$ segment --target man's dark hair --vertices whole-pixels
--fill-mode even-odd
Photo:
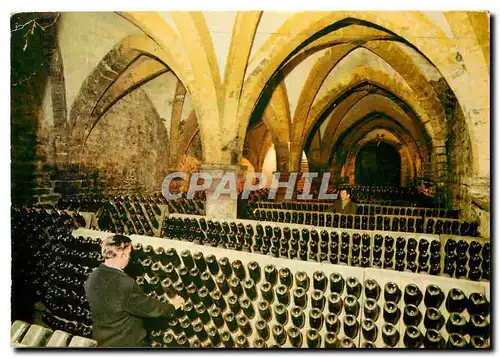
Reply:
[[[117,256],[118,252],[123,251],[128,247],[131,246],[132,242],[130,238],[124,235],[117,234],[104,238],[101,243],[101,251],[102,255],[105,259],[109,259]]]
[[[343,190],[345,190],[347,194],[351,195],[351,190],[352,190],[351,188],[347,186],[344,186],[339,189],[339,193]]]

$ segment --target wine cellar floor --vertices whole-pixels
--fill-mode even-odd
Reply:
[[[315,271],[322,271],[328,279],[330,273],[340,273],[346,281],[350,277],[354,277],[362,284],[368,279],[375,279],[382,289],[387,282],[391,281],[397,284],[402,291],[407,284],[413,283],[417,285],[421,292],[425,292],[427,285],[434,284],[440,287],[446,297],[450,289],[455,288],[461,289],[467,297],[474,292],[483,293],[490,301],[490,287],[489,282],[475,282],[444,277],[393,271],[384,269],[366,268],[353,267],[344,265],[335,265],[328,263],[307,262],[296,260],[282,259],[260,254],[203,246],[188,242],[166,239],[162,239],[137,235],[129,235],[134,244],[150,245],[154,248],[161,246],[165,249],[173,248],[179,252],[183,250],[188,250],[192,253],[199,251],[205,256],[211,254],[215,255],[218,259],[224,256],[230,259],[230,261],[239,260],[246,266],[250,261],[257,261],[262,268],[268,264],[274,265],[278,271],[281,268],[288,268],[294,276],[297,271],[304,271],[311,277]],[[381,327],[383,323],[382,314],[382,307],[384,307],[384,295],[380,294],[377,302],[381,310],[376,321],[378,332],[375,346],[381,348],[385,346],[382,340]],[[258,336],[255,328],[255,322],[260,317],[256,304],[262,300],[260,289],[257,289],[258,297],[254,302],[255,316],[251,319],[252,333],[247,338],[251,347],[253,342]],[[400,298],[398,306],[401,313],[396,326],[399,332],[399,342],[395,347],[405,347],[403,340],[405,325],[403,321],[404,301]],[[102,238],[110,233],[86,229],[79,229],[72,232],[74,237],[82,236],[87,237]],[[311,305],[307,304],[304,310],[305,324],[301,330],[303,336],[302,349],[307,347],[305,333],[309,328],[309,313]],[[363,309],[365,297],[363,288],[359,297],[359,305],[358,322],[362,322],[364,317]],[[353,339],[356,346],[360,347],[364,342],[360,327],[357,334]],[[439,330],[445,341],[449,338],[447,331],[444,326]],[[284,326],[285,332],[292,325],[289,311],[288,313],[288,321]],[[272,333],[266,344],[269,348],[275,344],[273,336]],[[441,310],[445,323],[450,315],[445,308]],[[310,283],[307,296],[309,303],[314,286]],[[327,333],[324,322],[319,332],[322,338]],[[276,323],[273,310],[272,320],[268,322],[270,328]],[[420,311],[426,312],[423,299],[419,305]],[[425,332],[423,318],[418,326],[421,331]],[[286,348],[292,347],[288,339],[281,347]],[[290,303],[287,308],[288,312],[293,306],[293,297],[290,297]],[[343,309],[338,321],[343,322],[345,313]],[[341,340],[344,336],[343,331],[341,327],[339,334]],[[462,314],[468,321],[469,317],[467,311]],[[257,286],[259,288],[263,281],[262,279]],[[346,297],[344,291],[342,298]],[[469,340],[469,336],[464,337]]]

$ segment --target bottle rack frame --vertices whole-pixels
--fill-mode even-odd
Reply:
[[[429,220],[434,220],[436,223],[439,219],[443,222],[450,222],[450,226],[457,222],[460,229],[461,223],[474,224],[458,219],[435,217],[428,217],[401,215],[371,215],[351,214],[331,213],[320,211],[307,211],[295,210],[273,209],[255,209],[252,213],[253,220],[256,220],[274,222],[283,222],[296,224],[294,218],[298,218],[299,214],[303,215],[305,221],[310,221],[314,215],[318,218],[318,224],[320,221],[320,217],[323,217],[323,223],[326,223],[326,216],[330,214],[333,228],[334,216],[339,215],[339,229],[340,227],[340,216],[346,216],[345,222],[347,226],[348,217],[352,217],[352,225],[354,225],[356,217],[360,217],[360,222],[365,216],[368,222],[373,218],[375,227],[379,218],[381,218],[382,223],[385,227],[384,219],[389,218],[389,224],[392,230],[393,224],[393,219],[405,220],[406,224],[408,219],[413,219],[414,223],[414,230],[416,230],[416,222],[419,218],[423,220],[422,228],[425,234]],[[283,219],[279,218],[281,213],[283,213]],[[287,216],[290,216],[290,222],[287,221]],[[433,224],[433,231],[434,229],[436,224]],[[325,224],[320,227],[323,227],[327,224]],[[392,231],[390,230],[383,230],[386,231]]]
[[[160,236],[163,221],[168,214],[168,205],[162,204],[156,204],[160,209],[161,213],[158,217],[155,212],[154,215],[158,223],[158,228],[154,227],[146,210],[143,202],[139,202],[142,212],[146,214],[144,217],[147,221],[153,231],[155,236]],[[126,205],[122,204],[122,205],[128,220],[132,223],[135,231],[137,232],[137,229],[132,218],[134,218],[130,213]],[[104,206],[95,213],[95,227],[99,227],[98,225],[98,221],[102,215],[105,209]],[[116,219],[118,219],[111,214],[109,217],[116,228]],[[114,203],[115,202],[110,202],[113,206],[114,210],[118,212]],[[123,227],[127,227],[127,225],[122,222]],[[135,208],[135,202],[131,202],[134,204],[134,210]],[[102,230],[104,228],[98,228]]]
[[[452,213],[458,213],[458,210],[449,210],[437,208],[402,206],[396,206],[371,204],[356,203],[358,208],[368,208],[367,213],[361,213],[358,215],[394,215],[389,213],[387,211],[398,209],[400,213],[395,215],[405,216],[412,216],[442,218],[448,218],[453,219],[453,217],[446,216]],[[256,209],[271,209],[313,211],[317,211],[319,212],[324,211],[334,203],[334,201],[325,202],[291,201],[286,201],[282,203],[260,201],[253,203],[249,203],[253,210]],[[439,214],[443,213],[444,216],[438,215],[433,215],[435,210]],[[376,213],[376,208],[380,208],[380,213]],[[411,210],[411,215],[407,214],[408,209]],[[417,211],[417,215],[415,215],[415,210]],[[382,213],[385,209],[386,213]],[[374,208],[372,213],[372,208]]]
[[[353,233],[366,234],[370,235],[370,266],[373,261],[373,243],[375,235],[380,234],[382,237],[391,236],[395,239],[401,237],[407,241],[411,238],[417,239],[417,246],[422,238],[430,242],[436,240],[440,241],[440,255],[441,259],[440,264],[440,273],[437,275],[449,277],[442,272],[444,268],[445,248],[446,243],[449,239],[464,240],[469,244],[473,241],[478,241],[483,246],[491,241],[487,239],[476,237],[459,236],[449,235],[440,235],[420,233],[395,232],[391,231],[369,230],[349,229],[333,228],[299,224],[292,224],[273,222],[261,222],[253,220],[239,219],[229,219],[211,218],[203,217],[206,221],[210,220],[214,221],[226,221],[229,223],[233,222],[237,224],[251,225],[255,234],[257,223],[263,226],[278,227],[282,229],[287,226],[292,231],[295,227],[302,236],[302,229],[306,229],[310,231],[315,230],[319,235],[323,229],[327,232],[330,238],[330,232],[336,232],[339,237],[339,251],[340,253],[341,232],[348,232],[351,244],[352,238]],[[199,216],[180,214],[174,214],[169,217],[183,219],[200,219]],[[352,245],[349,245],[348,265],[352,264]],[[469,280],[465,277],[461,277],[460,280]],[[302,261],[298,257],[292,260]],[[481,279],[480,281],[488,282],[487,280]],[[406,266],[406,255],[405,257],[405,268]]]

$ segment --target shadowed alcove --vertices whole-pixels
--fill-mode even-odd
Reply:
[[[382,142],[370,142],[358,152],[356,159],[355,181],[357,185],[397,186],[400,186],[401,160],[398,150],[392,145]]]

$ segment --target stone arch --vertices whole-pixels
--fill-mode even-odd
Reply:
[[[391,118],[383,114],[374,112],[367,116],[345,131],[342,137],[338,140],[330,153],[328,163],[330,167],[337,168],[333,165],[336,156],[338,157],[339,151],[345,153],[347,149],[354,145],[358,140],[371,131],[378,129],[383,129],[391,133],[395,136],[410,149],[414,157],[419,158],[423,168],[425,168],[427,172],[429,172],[431,163],[430,160],[430,156],[431,148],[415,141],[405,128]]]
[[[199,16],[191,12],[187,13],[171,13],[172,18],[179,29],[179,35],[160,14],[153,12],[121,12],[120,14],[136,26],[155,44],[165,61],[184,85],[189,95],[196,113],[196,117],[200,125],[200,133],[204,146],[203,160],[207,163],[217,161],[223,154],[219,144],[221,143],[219,119],[220,77],[213,78],[212,75],[218,74],[218,70],[213,65],[213,55],[207,43],[207,34],[201,34],[203,27],[199,20]],[[213,125],[213,118],[217,118],[217,126]],[[208,80],[204,74],[210,74]],[[225,153],[230,155],[229,151]]]
[[[177,33],[166,20],[156,13],[132,12],[122,14],[154,40],[162,48],[168,51],[171,56],[175,61],[171,67],[174,72],[183,74],[179,77],[186,87],[191,96],[193,105],[199,125],[204,151],[203,156],[205,164],[216,163],[237,164],[244,141],[244,133],[238,134],[234,119],[239,105],[241,88],[255,32],[262,12],[239,12],[235,20],[228,53],[228,60],[226,64],[224,83],[221,82],[219,70],[213,45],[203,13],[198,11],[172,12],[169,15],[178,31]]]
[[[255,170],[257,171],[261,171],[266,155],[269,150],[273,145],[273,141],[271,136],[265,136],[264,141],[258,156],[258,161],[256,166],[254,166]]]
[[[430,133],[434,132],[435,136],[439,135],[440,139],[446,138],[446,120],[436,95],[432,87],[421,73],[417,65],[413,63],[411,58],[400,49],[397,45],[389,46],[384,45],[382,41],[375,41],[375,45],[370,42],[362,46],[356,46],[352,44],[347,44],[337,45],[335,49],[331,49],[319,59],[311,71],[309,76],[304,86],[297,105],[291,133],[294,137],[291,140],[291,147],[300,147],[300,143],[304,140],[304,134],[307,133],[304,117],[310,114],[310,107],[325,78],[334,66],[342,59],[358,48],[364,48],[373,53],[390,65],[395,62],[405,63],[408,69],[403,68],[399,68],[402,72],[403,77],[414,90],[408,97],[417,97],[421,94],[415,91],[422,91],[423,95],[417,99],[423,110],[429,114],[423,119]],[[297,167],[299,159],[299,152],[295,153],[291,152],[291,167]],[[398,89],[398,85],[392,85],[393,88]],[[386,76],[389,82],[391,81],[390,76]]]
[[[363,118],[373,112],[381,112],[402,124],[403,126],[418,143],[425,143],[429,140],[419,127],[420,123],[414,123],[419,121],[412,118],[393,102],[388,98],[380,94],[371,94],[362,97],[345,111],[341,111],[337,116],[335,112],[339,109],[340,105],[334,109],[323,136],[323,140],[328,140],[329,146],[325,142],[325,147],[322,153],[328,157],[332,149],[338,138],[343,132],[347,128],[351,127],[355,121]]]
[[[393,145],[399,152],[401,160],[401,171],[400,180],[402,186],[413,181],[421,168],[417,168],[418,162],[412,155],[413,154],[406,144],[405,145],[397,135],[383,128],[382,132],[386,137],[380,141]],[[376,136],[380,130],[377,129],[365,134],[356,144],[352,146],[346,157],[345,163],[342,167],[341,172],[341,177],[348,176],[350,184],[354,185],[354,175],[357,156],[361,149],[370,143],[379,140]]]
[[[262,120],[277,143],[286,143],[290,141],[290,116],[288,100],[284,83],[282,81],[274,91],[262,114]]]
[[[184,155],[188,155],[188,150],[193,144],[200,132],[195,112],[193,110],[187,119],[179,130],[180,137],[178,141],[179,145],[175,150],[177,150],[176,156],[177,160]],[[201,142],[201,148],[203,152],[203,142]]]
[[[290,113],[287,93],[285,84],[281,81],[273,92],[261,115],[262,122],[266,127],[272,139],[275,148],[277,167],[279,171],[288,171],[289,163],[289,157],[290,127]]]
[[[168,65],[184,85],[190,94],[193,92],[192,82],[194,81],[194,75],[185,67],[188,63],[183,46],[175,31],[158,13],[152,12],[119,12],[119,14],[136,26],[145,34],[143,35],[135,35],[135,38],[131,36],[129,40],[135,40],[131,47],[135,47],[140,50],[158,58],[164,63]],[[162,37],[155,36],[160,33]]]
[[[249,159],[254,166],[256,172],[261,172],[263,163],[267,153],[270,148],[274,143],[272,135],[269,129],[265,124],[261,124],[248,132],[245,138],[245,144],[243,152],[243,156]]]
[[[68,137],[71,146],[70,153],[70,161],[74,160],[78,161],[78,156],[83,147],[88,136],[100,117],[106,111],[99,111],[96,115],[95,110],[106,93],[111,87],[120,77],[127,68],[142,55],[148,56],[162,63],[166,70],[168,69],[167,64],[163,61],[168,57],[162,49],[149,38],[144,35],[132,35],[125,38],[111,49],[88,76],[82,84],[81,88],[72,105],[70,112]],[[147,76],[137,79],[137,82],[132,84],[130,88],[134,89],[155,77]],[[124,92],[115,97],[115,101],[128,93]]]
[[[356,50],[362,48],[367,50],[371,53],[380,58],[392,68],[398,72],[415,94],[415,96],[422,96],[423,100],[420,103],[422,107],[429,115],[430,121],[436,121],[431,123],[435,132],[441,132],[446,133],[446,121],[443,110],[433,88],[429,83],[413,60],[396,45],[388,41],[370,41],[362,46],[344,45],[344,48],[337,46],[329,51],[317,61],[308,78],[299,99],[298,110],[294,119],[294,123],[298,123],[299,129],[295,132],[302,136],[304,128],[300,124],[305,122],[308,115],[322,85],[325,80],[334,67],[350,55]]]
[[[424,172],[427,174],[434,168],[430,168],[429,154],[429,149],[424,146],[419,146],[405,129],[400,124],[385,116],[382,117],[379,113],[375,113],[356,124],[347,130],[333,149],[329,159],[329,164],[331,172],[335,175],[340,174],[346,161],[347,156],[361,139],[371,132],[377,129],[383,129],[393,134],[402,143],[407,147],[410,154],[413,159],[412,163],[419,163],[417,172]]]
[[[323,143],[323,135],[319,129],[314,135],[306,152],[307,157],[310,171],[320,170],[322,165],[321,154],[323,150],[322,141]]]
[[[82,145],[86,135],[85,131],[89,124],[92,112],[101,98],[112,83],[116,81],[127,66],[140,56],[140,52],[125,45],[123,40],[109,51],[101,61],[87,77],[81,86],[80,90],[71,106],[69,120],[69,134],[72,140],[77,140],[79,145]]]
[[[319,118],[327,111],[331,108],[333,103],[338,100],[351,89],[358,86],[369,84],[373,86],[378,87],[389,93],[393,94],[415,112],[417,116],[424,125],[425,129],[432,141],[444,140],[443,132],[436,132],[436,129],[430,125],[431,115],[423,110],[421,103],[409,90],[406,90],[397,83],[390,75],[383,71],[375,70],[369,67],[364,66],[357,68],[352,72],[340,78],[329,88],[324,91],[322,96],[318,99],[312,107],[304,126],[304,133],[310,133],[311,129]]]
[[[411,92],[406,91],[397,84],[389,75],[382,71],[377,71],[367,67],[358,67],[356,70],[348,74],[334,83],[316,103],[312,109],[307,120],[305,133],[310,133],[317,123],[319,118],[335,105],[350,91],[368,84],[380,88],[390,93],[398,93],[398,98],[412,110],[424,125],[424,127],[430,139],[433,159],[431,162],[433,166],[435,165],[444,168],[446,163],[437,160],[438,153],[437,148],[444,148],[445,144],[445,139],[435,135],[432,128],[429,123],[429,116],[420,106],[418,102]],[[435,169],[431,171],[436,175],[443,175],[446,171]],[[292,169],[297,164],[292,162]],[[301,148],[306,144],[302,141]]]
[[[399,36],[414,47],[427,58],[441,72],[452,89],[456,94],[463,112],[467,115],[467,124],[471,139],[473,150],[473,158],[478,159],[477,142],[472,122],[474,116],[487,116],[488,106],[487,99],[477,96],[470,101],[466,90],[469,77],[455,58],[456,45],[438,26],[434,24],[421,13],[417,12],[404,13],[396,12],[317,12],[309,14],[303,13],[297,14],[284,23],[276,33],[270,36],[268,40],[257,53],[253,60],[259,63],[253,72],[256,76],[249,76],[249,82],[245,83],[243,108],[240,112],[240,133],[244,128],[249,118],[253,107],[257,100],[261,91],[262,84],[267,82],[280,66],[298,50],[304,43],[305,39],[309,39],[314,35],[318,37],[324,35],[339,21],[351,18],[374,24],[384,28]],[[467,109],[468,103],[478,111],[484,112],[470,113]],[[407,23],[412,23],[412,31],[408,31]],[[294,34],[282,39],[282,33]],[[475,172],[477,172],[478,162],[474,160]]]

